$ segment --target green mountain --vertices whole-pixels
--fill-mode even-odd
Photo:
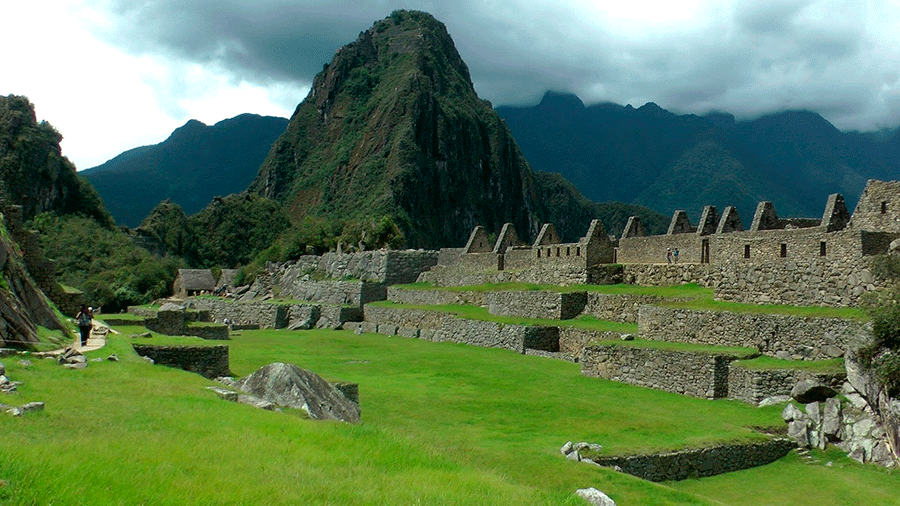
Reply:
[[[890,130],[878,134],[842,133],[814,111],[787,111],[740,122],[728,113],[714,113],[703,116],[673,114],[650,102],[639,108],[608,103],[585,106],[576,95],[550,92],[534,107],[497,107],[497,112],[505,120],[532,166],[539,170],[557,172],[569,180],[590,200],[613,200],[645,205],[670,216],[674,209],[685,209],[697,220],[704,205],[737,206],[742,217],[749,220],[759,200],[772,200],[781,216],[820,216],[829,193],[842,193],[852,208],[868,178],[897,179],[900,174],[900,131]]]
[[[487,102],[477,97],[468,71],[444,25],[425,12],[396,11],[337,52],[333,60],[316,77],[308,96],[297,108],[284,134],[276,141],[249,190],[284,203],[293,219],[312,216],[338,220],[378,222],[385,219],[397,224],[409,247],[460,246],[476,224],[498,232],[505,222],[512,222],[521,238],[534,237],[543,222],[554,222],[564,238],[573,239],[584,234],[591,218],[598,217],[599,208],[583,199],[570,185],[545,186],[550,177],[535,175],[520,151],[508,128]],[[546,196],[554,196],[553,206]]]
[[[108,208],[118,223],[135,228],[160,202],[168,199],[176,203],[189,215],[198,212],[215,197],[244,191],[256,175],[274,140],[283,133],[288,123],[288,119],[250,114],[243,114],[208,126],[196,120],[191,120],[176,130],[164,142],[151,146],[139,147],[125,152],[99,166],[81,172],[94,185]]]
[[[107,226],[112,224],[112,219],[104,208],[102,202],[93,187],[77,175],[74,165],[61,154],[60,143],[62,136],[54,127],[45,121],[37,122],[34,107],[27,98],[22,96],[0,96],[0,200],[23,207],[23,219],[30,219],[43,212],[76,213],[90,217]]]

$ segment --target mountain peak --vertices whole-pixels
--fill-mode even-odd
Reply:
[[[580,110],[585,108],[583,101],[576,95],[571,93],[548,90],[544,95],[538,106],[541,108],[547,108],[567,110],[575,109]]]
[[[465,65],[444,25],[428,14],[415,11],[395,11],[335,53],[333,60],[315,77],[309,96],[298,106],[284,135],[274,145],[249,190],[283,202],[297,220],[307,215],[340,220],[352,227],[370,227],[369,223],[397,224],[409,246],[434,247],[463,243],[476,224],[497,231],[507,222],[513,223],[520,236],[530,236],[541,220],[551,221],[549,213],[538,198],[535,177],[505,125],[487,102],[478,98]],[[581,232],[587,222],[571,225]],[[575,212],[567,212],[567,219],[574,221]]]

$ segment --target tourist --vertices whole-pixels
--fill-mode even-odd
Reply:
[[[673,252],[673,260],[677,265],[678,260],[679,252],[678,248],[675,248]]]
[[[86,347],[92,328],[92,320],[93,316],[92,309],[82,305],[80,310],[75,318],[80,331],[81,345]]]
[[[670,247],[667,247],[666,250],[666,259],[668,264],[670,264],[672,263],[673,255],[672,251]]]

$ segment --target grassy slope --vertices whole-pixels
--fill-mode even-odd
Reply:
[[[563,459],[557,449],[567,440],[601,442],[609,454],[697,446],[715,441],[758,437],[744,427],[780,424],[779,407],[757,409],[736,402],[699,400],[580,376],[577,365],[490,349],[347,332],[315,331],[306,332],[256,331],[240,333],[230,342],[232,371],[242,376],[269,362],[288,361],[318,372],[327,379],[360,382],[363,424],[357,425],[309,421],[295,415],[271,413],[221,401],[202,387],[213,383],[191,373],[144,364],[130,352],[126,338],[113,336],[106,349],[90,354],[89,358],[117,352],[124,361],[93,363],[84,371],[67,371],[46,360],[26,368],[6,359],[10,378],[24,382],[14,402],[47,401],[47,411],[20,418],[0,417],[0,481],[0,501],[4,504],[187,504],[577,504],[570,496],[576,488],[594,486],[609,493],[619,504],[768,504],[769,490],[789,481],[793,497],[813,494],[824,504],[892,504],[882,491],[900,486],[898,475],[841,461],[843,469],[821,467],[810,473],[792,458],[752,471],[751,480],[721,477],[662,486]],[[161,338],[167,342],[202,342],[194,339]],[[123,337],[137,331],[138,327],[122,327]]]

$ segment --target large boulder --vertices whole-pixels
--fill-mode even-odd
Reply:
[[[355,423],[361,419],[359,405],[351,400],[336,386],[310,371],[305,370],[293,364],[279,363],[272,363],[261,368],[248,377],[235,381],[235,387],[254,396],[281,406],[305,410],[313,420],[332,419]]]
[[[798,402],[805,404],[823,402],[832,397],[836,397],[837,393],[833,388],[813,380],[808,379],[798,382],[791,391],[791,396]]]
[[[593,506],[616,506],[616,503],[608,496],[603,492],[591,487],[592,488],[580,489],[576,491],[575,495],[583,499]]]

